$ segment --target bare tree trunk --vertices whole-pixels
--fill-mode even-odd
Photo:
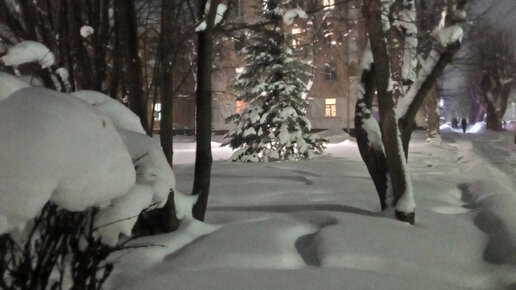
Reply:
[[[164,152],[168,162],[172,167],[173,153],[173,93],[174,89],[172,76],[172,72],[174,57],[174,24],[175,26],[174,16],[175,8],[174,1],[167,0],[163,0],[162,8],[161,31],[158,64],[159,62],[159,81],[161,104],[160,140]]]
[[[163,0],[162,5],[161,34],[160,39],[159,58],[159,80],[161,103],[161,115],[160,138],[162,147],[167,160],[172,168],[173,146],[173,120],[172,116],[173,102],[173,80],[172,75],[174,48],[173,35],[175,22],[174,18],[175,8],[175,1]],[[162,223],[168,226],[164,229],[169,232],[176,229],[179,224],[176,214],[174,198],[174,192],[170,192],[167,203],[161,210],[163,212],[162,217]]]
[[[424,109],[426,114],[427,120],[427,142],[430,142],[434,140],[440,140],[440,127],[439,129],[440,121],[440,116],[438,104],[438,98],[437,93],[436,86],[435,83],[433,87],[424,100]]]
[[[372,126],[378,126],[377,121],[371,116],[372,106],[372,102],[374,97],[375,85],[374,67],[371,63],[369,68],[364,68],[362,74],[361,81],[364,91],[364,93],[358,97],[355,109],[355,135],[361,156],[375,185],[379,197],[382,211],[388,207],[386,198],[388,186],[388,171],[383,144],[374,142],[376,137],[381,143],[381,136],[369,136],[376,133],[374,129],[370,128]]]
[[[107,47],[108,42],[105,40],[109,39],[109,0],[90,0],[90,22],[94,31],[93,35],[92,35],[94,51],[94,67],[95,79],[94,88],[98,91],[106,92],[107,88],[106,87],[107,65],[106,61]]]
[[[72,63],[77,68],[75,72],[76,89],[94,89],[94,84],[95,82],[90,60],[87,52],[86,47],[80,32],[81,27],[83,23],[81,16],[81,6],[79,2],[75,0],[67,0],[68,10],[68,15],[67,19],[68,29],[67,27],[68,33],[67,41],[69,42],[70,52],[72,56]]]
[[[199,220],[203,221],[205,217],[210,185],[212,159],[211,148],[212,105],[211,86],[212,65],[213,29],[216,11],[219,1],[212,1],[206,17],[206,29],[198,32],[197,75],[197,86],[196,99],[197,103],[196,120],[196,157],[193,190],[192,195],[198,195],[198,199],[192,210],[193,217]],[[204,13],[207,0],[200,0],[199,11],[199,19],[203,18]]]
[[[129,107],[134,113],[140,117],[143,128],[149,133],[147,114],[147,101],[143,92],[142,75],[141,63],[138,51],[138,40],[135,5],[134,0],[114,0],[115,20],[115,32],[119,41],[121,57],[121,64],[123,68],[122,81],[122,92],[124,97],[127,97]]]

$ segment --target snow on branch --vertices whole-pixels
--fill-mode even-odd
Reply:
[[[227,5],[223,4],[225,3],[222,3],[218,4],[214,22],[214,26],[218,25],[223,19],[224,13],[225,13],[227,9]],[[206,20],[204,20],[195,28],[195,32],[197,32],[204,31],[207,27],[207,25]],[[209,7],[209,1],[208,4],[206,6],[206,13],[208,13],[210,5]]]
[[[433,71],[440,60],[443,54],[439,48],[433,48],[426,59],[420,62],[422,66],[417,75],[415,82],[403,98],[399,98],[396,109],[397,118],[400,119],[404,117],[407,113],[423,84]],[[438,28],[434,30],[432,34],[441,47],[446,49],[455,43],[462,41],[463,34],[463,30],[457,23],[443,28]]]
[[[441,29],[435,30],[433,33],[434,38],[438,41],[441,46],[445,48],[446,47],[451,44],[457,42],[457,41],[462,42],[463,32],[463,28],[456,24]]]
[[[396,115],[398,119],[400,119],[405,116],[408,111],[410,106],[421,88],[424,82],[430,74],[439,60],[441,55],[438,51],[434,49],[430,53],[426,60],[422,61],[420,70],[418,72],[417,77],[414,84],[410,88],[408,92],[401,98],[398,101],[396,108]]]
[[[284,12],[283,17],[283,22],[287,25],[291,25],[296,17],[298,17],[302,19],[306,19],[307,17],[307,15],[305,11],[299,7],[296,8],[292,9],[291,9]]]
[[[94,29],[90,26],[86,25],[80,28],[80,34],[83,38],[87,38],[89,36],[94,33]]]
[[[53,65],[55,61],[54,54],[44,45],[38,42],[34,41],[23,41],[9,48],[6,55],[2,57],[2,61],[5,65],[10,66],[18,66],[26,63],[37,62],[41,65],[42,68],[47,68]]]

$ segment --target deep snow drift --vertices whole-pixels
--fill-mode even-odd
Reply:
[[[232,152],[213,141],[214,162],[210,197],[206,223],[185,219],[178,232],[136,240],[161,246],[139,249],[113,257],[118,263],[109,287],[120,289],[465,289],[496,289],[516,286],[514,238],[516,219],[510,211],[516,207],[514,182],[516,159],[516,148],[511,134],[487,133],[483,135],[444,133],[442,145],[425,144],[423,132],[415,132],[408,164],[412,175],[418,208],[416,212],[416,226],[411,226],[395,220],[391,214],[382,214],[373,185],[360,158],[356,143],[352,140],[329,144],[324,157],[309,161],[262,163],[256,164],[228,162]],[[178,136],[175,145],[177,188],[183,192],[190,192],[193,178],[194,140]]]

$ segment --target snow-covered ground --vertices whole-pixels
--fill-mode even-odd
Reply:
[[[212,182],[206,224],[190,220],[184,221],[178,232],[136,240],[155,245],[118,254],[115,272],[109,282],[109,288],[126,289],[438,289],[516,289],[516,165],[516,147],[513,134],[502,133],[462,134],[444,127],[442,146],[424,143],[424,132],[415,132],[408,164],[412,174],[417,204],[415,227],[402,223],[387,215],[379,213],[380,207],[373,185],[360,158],[356,142],[333,137],[335,143],[329,144],[325,156],[309,161],[262,163],[234,163],[226,160],[231,156],[231,150],[217,147],[221,143],[213,142],[214,163],[212,170]],[[175,145],[175,171],[178,191],[187,193],[192,190],[194,146],[192,137],[177,137]]]

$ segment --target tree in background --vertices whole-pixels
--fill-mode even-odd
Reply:
[[[227,134],[229,141],[223,144],[238,150],[232,156],[233,161],[245,161],[250,162],[284,160],[309,159],[322,152],[324,140],[317,135],[309,133],[311,128],[310,121],[305,117],[308,104],[302,95],[306,90],[306,86],[303,80],[311,76],[312,67],[307,64],[296,59],[283,31],[283,14],[285,10],[280,0],[269,0],[263,2],[259,1],[258,15],[268,24],[258,27],[253,33],[248,46],[243,49],[246,64],[243,73],[237,76],[234,86],[241,94],[236,100],[245,102],[247,107],[241,112],[230,116],[226,121],[235,123],[237,128]]]
[[[208,4],[208,0],[199,0],[198,13],[198,19],[202,20],[196,29],[198,38],[197,51],[197,60],[196,115],[196,151],[194,181],[192,195],[198,195],[197,200],[192,210],[193,217],[199,220],[203,221],[205,216],[207,205],[210,186],[212,158],[211,149],[212,120],[212,87],[211,83],[212,75],[213,47],[213,43],[215,27],[223,18],[226,14],[227,6],[222,4],[220,0],[213,0]]]
[[[515,44],[513,34],[506,31],[493,31],[493,28],[485,27],[478,30],[483,32],[473,43],[474,75],[480,85],[480,92],[487,111],[486,128],[497,131],[502,130],[502,119],[506,111],[511,89],[516,82],[516,65]]]

